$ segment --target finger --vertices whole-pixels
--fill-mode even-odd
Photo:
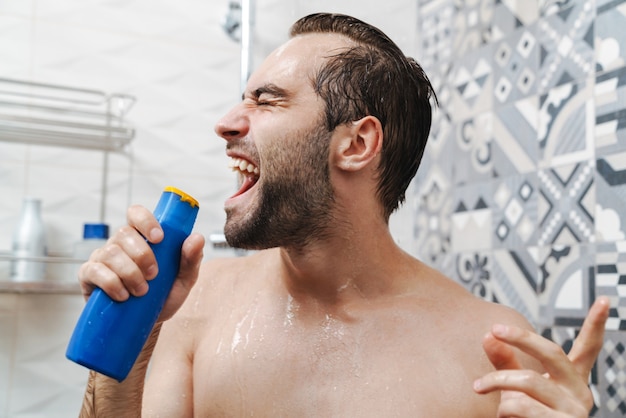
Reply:
[[[162,228],[152,213],[144,207],[137,205],[130,206],[127,211],[127,223],[134,228],[151,243],[158,243],[163,239],[164,235]]]
[[[534,371],[526,369],[527,370],[516,370],[496,371],[488,374],[479,379],[474,382],[474,390],[480,394],[484,394],[496,391],[504,391],[501,402],[514,400],[519,403],[525,396],[510,395],[508,391],[522,393],[535,400],[538,404],[542,404],[556,411],[572,413],[577,412],[582,408],[580,401],[587,402],[589,399],[573,399],[569,393],[563,390],[553,381]]]
[[[559,345],[531,331],[514,326],[497,324],[492,327],[492,333],[496,339],[511,345],[517,348],[538,360],[551,377],[559,381],[566,382],[574,382],[580,380],[580,376],[572,366],[571,363]]]
[[[603,345],[605,324],[609,314],[610,302],[607,297],[599,297],[594,303],[590,309],[588,315],[583,324],[579,334],[575,340],[568,357],[580,375],[586,378],[589,374]]]
[[[532,418],[573,418],[571,417],[587,418],[589,413],[580,405],[572,404],[569,411],[560,411],[552,409],[546,405],[541,403],[536,400],[517,392],[503,392],[502,398],[498,408],[497,416],[509,418],[515,417]]]
[[[115,301],[122,302],[129,298],[129,292],[115,273],[110,270],[107,266],[102,263],[92,261],[83,264],[80,268],[78,274],[83,296],[87,300],[95,288],[100,288]]]
[[[83,288],[85,294],[89,294],[92,287],[97,286],[115,300],[120,301],[125,300],[129,293],[135,296],[142,296],[147,292],[149,287],[146,281],[155,277],[158,271],[158,267],[153,253],[149,245],[136,229],[130,226],[124,226],[108,240],[104,247],[99,248],[92,253],[88,262],[81,269],[80,281],[84,284]]]
[[[115,244],[108,244],[105,246],[95,251],[92,259],[81,268],[81,281],[87,281],[100,288],[113,298],[118,300],[115,295],[124,296],[122,286],[129,293],[135,296],[143,296],[148,290],[148,285],[145,276],[133,259],[119,246]]]
[[[184,241],[181,252],[181,259],[179,271],[177,279],[189,289],[191,288],[197,279],[200,267],[203,257],[203,250],[205,243],[204,237],[199,233],[192,234]]]
[[[517,358],[513,349],[508,345],[496,339],[492,333],[488,333],[483,340],[483,349],[492,364],[497,370],[510,369],[520,369],[522,368]]]
[[[153,279],[158,274],[158,265],[154,254],[150,246],[143,236],[134,228],[130,226],[124,226],[110,239],[105,246],[98,250],[93,254],[91,259],[102,262],[113,267],[113,271],[118,272],[121,278],[130,280],[133,285],[137,286],[144,281]],[[135,267],[139,267],[140,275],[137,274]],[[122,257],[122,255],[118,250],[126,254],[128,257]],[[115,258],[117,256],[117,260],[108,260]],[[129,257],[131,262],[127,265]]]
[[[509,418],[512,417],[537,418],[544,418],[554,416],[554,410],[551,411],[549,407],[519,392],[503,392],[500,403],[498,407],[497,416]]]

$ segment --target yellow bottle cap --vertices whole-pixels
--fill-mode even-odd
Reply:
[[[190,195],[186,193],[179,189],[172,186],[168,186],[163,190],[166,192],[171,192],[176,194],[180,196],[181,197],[181,201],[189,203],[192,207],[199,207],[199,204],[197,200]]]

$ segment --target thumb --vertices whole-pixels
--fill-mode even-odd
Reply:
[[[185,286],[191,288],[197,278],[199,270],[203,257],[203,251],[205,243],[204,237],[198,233],[193,233],[184,241],[181,252],[181,258],[177,281],[185,282]]]
[[[201,234],[194,233],[184,241],[181,253],[181,257],[178,275],[173,285],[167,300],[159,317],[159,321],[164,321],[170,318],[181,306],[187,297],[198,278],[200,266],[203,256],[204,238]]]

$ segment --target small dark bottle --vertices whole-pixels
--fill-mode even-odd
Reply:
[[[164,231],[164,238],[159,244],[150,244],[155,255],[159,270],[157,276],[149,282],[149,291],[141,297],[130,296],[125,302],[116,302],[100,289],[95,289],[89,298],[75,328],[66,352],[67,358],[90,369],[120,381],[125,379],[133,366],[153,328],[167,298],[179,269],[182,244],[193,228],[199,207],[196,199],[173,187],[166,187],[153,213]]]

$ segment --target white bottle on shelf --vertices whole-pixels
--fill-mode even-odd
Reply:
[[[41,281],[45,279],[46,271],[46,262],[41,259],[47,256],[45,225],[44,225],[41,214],[41,200],[36,198],[27,197],[23,199],[22,210],[19,221],[13,235],[12,254],[13,258],[11,264],[11,280],[20,282],[33,281]]]

